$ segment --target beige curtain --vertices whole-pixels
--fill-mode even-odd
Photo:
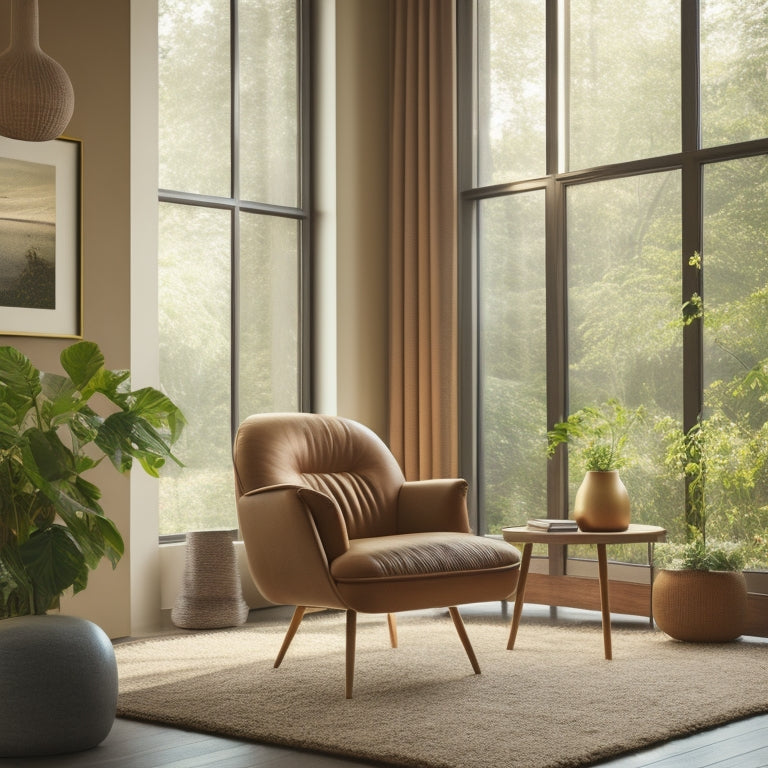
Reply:
[[[455,167],[455,3],[451,0],[391,0],[392,65],[391,108],[390,242],[390,445],[409,480],[455,476],[458,470],[456,172]]]

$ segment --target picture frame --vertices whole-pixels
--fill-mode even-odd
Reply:
[[[45,142],[28,142],[0,137],[0,335],[82,338],[82,141],[64,136]]]

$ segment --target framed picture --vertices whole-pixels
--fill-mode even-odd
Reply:
[[[63,138],[45,142],[26,142],[0,137],[0,334],[82,338],[82,141]]]

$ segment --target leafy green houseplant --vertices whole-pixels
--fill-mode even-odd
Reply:
[[[742,569],[745,564],[744,548],[734,543],[726,542],[708,542],[700,532],[694,532],[687,542],[656,545],[653,564],[659,569],[654,579],[652,589],[653,616],[658,626],[669,636],[678,640],[701,642],[724,642],[733,640],[743,634],[747,609],[747,587]]]
[[[580,457],[585,471],[608,471],[619,470],[627,464],[628,458],[625,452],[629,435],[633,425],[644,417],[644,408],[629,409],[614,398],[599,406],[587,406],[569,415],[565,422],[557,422],[547,434],[547,452],[550,457],[554,456],[557,447],[567,442]]]
[[[165,395],[151,387],[130,391],[128,370],[106,370],[103,355],[95,343],[83,341],[64,348],[60,358],[64,375],[39,372],[21,352],[10,346],[0,347],[0,618],[44,613],[58,606],[61,595],[71,587],[76,594],[87,586],[88,574],[105,558],[115,567],[125,550],[121,534],[99,504],[100,491],[85,475],[106,457],[121,474],[129,471],[136,460],[153,477],[168,459],[179,463],[170,449],[186,423],[180,411]],[[99,401],[105,416],[96,410]]]
[[[749,355],[734,351],[719,333],[735,325],[732,318],[716,307],[707,313],[706,326],[717,347],[723,351],[732,364],[731,379],[719,378],[711,382],[705,393],[706,415],[700,413],[695,423],[686,433],[674,419],[663,419],[655,425],[666,443],[666,466],[676,481],[683,479],[685,484],[685,526],[677,535],[682,541],[657,547],[656,563],[659,567],[680,570],[723,571],[740,571],[753,560],[758,561],[766,554],[759,537],[745,535],[764,526],[764,508],[760,490],[764,486],[768,459],[768,360],[759,360],[760,348],[749,350]],[[673,326],[703,331],[705,322],[703,298],[693,291]],[[702,265],[701,253],[695,252],[688,260],[689,266],[698,271]],[[758,309],[765,303],[764,296],[751,304],[756,320]],[[759,361],[750,368],[746,361],[752,356]]]
[[[711,466],[735,451],[735,446],[727,439],[729,435],[716,414],[710,419],[699,419],[688,432],[674,430],[668,434],[667,465],[678,468],[685,480],[687,529],[685,541],[657,545],[654,551],[654,564],[659,570],[653,583],[654,618],[659,627],[668,635],[678,640],[704,642],[723,642],[733,640],[742,634],[747,612],[747,589],[743,570],[747,561],[747,549],[744,545],[710,536],[708,521],[710,510],[707,502],[708,472]]]
[[[630,518],[630,506],[628,493],[618,474],[618,470],[629,462],[626,450],[630,432],[634,424],[644,417],[644,409],[640,407],[634,410],[628,409],[617,400],[612,399],[598,407],[588,406],[573,413],[563,422],[556,423],[547,434],[547,450],[549,457],[554,456],[558,446],[567,443],[583,466],[585,474],[574,500],[573,516],[582,531],[622,531],[628,529]]]
[[[687,526],[685,541],[660,545],[656,549],[654,561],[658,567],[670,570],[721,571],[740,571],[745,567],[748,557],[748,546],[710,536],[707,523],[708,513],[706,476],[709,465],[717,461],[717,452],[732,453],[734,447],[721,439],[725,433],[716,418],[710,419],[699,419],[689,431],[673,430],[667,433],[667,463],[673,470],[677,466],[685,481],[686,508],[685,515]]]

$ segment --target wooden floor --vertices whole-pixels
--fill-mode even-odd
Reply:
[[[68,756],[41,758],[0,758],[0,766],[18,768],[37,766],[48,768],[194,768],[211,765],[217,768],[364,768],[375,764],[210,736],[130,721],[118,718],[110,734],[102,744],[94,749]],[[768,714],[738,722],[600,764],[608,768],[764,768],[768,765]]]
[[[34,758],[0,758],[0,768],[96,768],[197,768],[203,766],[214,766],[218,768],[364,768],[378,764],[206,735],[118,718],[106,740],[96,748],[71,755]],[[768,768],[768,714],[750,718],[601,763],[607,768]],[[587,612],[558,609],[556,617],[557,621],[584,620]],[[544,607],[526,606],[524,615],[540,618],[555,614]],[[638,622],[642,620],[631,617],[614,617],[614,621]],[[462,614],[472,611],[472,607],[462,607]],[[765,670],[756,670],[756,674],[765,674]],[[486,610],[479,606],[475,610]]]

